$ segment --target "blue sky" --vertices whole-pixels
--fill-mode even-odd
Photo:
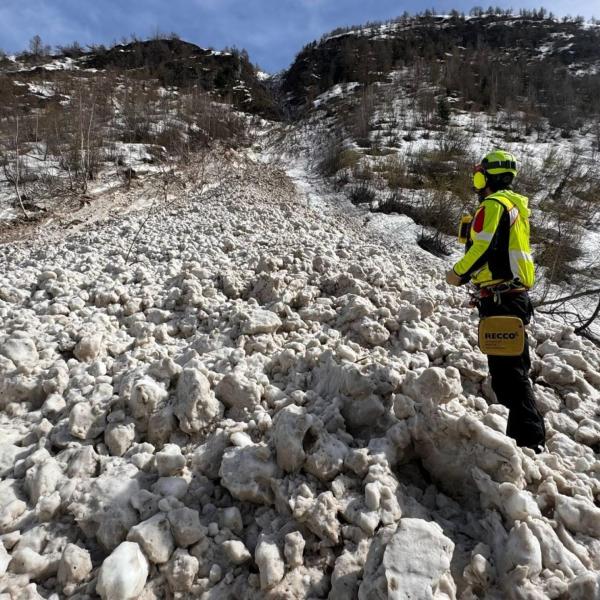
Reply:
[[[134,33],[141,38],[150,36],[158,30],[162,32],[176,32],[184,39],[202,46],[218,49],[234,45],[248,50],[251,60],[272,73],[288,66],[302,46],[339,26],[358,24],[371,20],[382,20],[400,15],[406,10],[412,13],[433,7],[440,14],[453,8],[467,12],[475,5],[526,8],[544,7],[558,15],[582,15],[587,18],[600,17],[600,0],[524,0],[517,2],[464,0],[427,2],[388,0],[20,0],[0,0],[0,48],[10,52],[25,49],[33,36],[39,34],[45,43],[52,45],[64,45],[76,40],[82,44],[97,43],[110,44]]]

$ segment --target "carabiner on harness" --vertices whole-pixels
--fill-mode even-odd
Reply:
[[[495,304],[500,305],[502,302],[502,295],[508,293],[516,293],[528,290],[522,285],[519,280],[515,280],[479,289],[479,299],[482,299],[492,297]]]

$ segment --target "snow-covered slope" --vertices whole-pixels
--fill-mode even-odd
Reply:
[[[599,181],[595,167],[599,145],[597,118],[583,117],[580,127],[567,133],[542,116],[534,125],[526,111],[501,109],[491,112],[463,106],[464,98],[450,96],[429,77],[420,64],[388,73],[387,80],[364,86],[355,81],[334,85],[312,100],[311,107],[297,123],[282,135],[281,151],[288,163],[301,154],[312,168],[326,173],[335,187],[372,214],[370,218],[389,230],[404,215],[410,215],[421,226],[424,234],[442,241],[440,251],[457,258],[461,250],[456,243],[455,230],[461,214],[474,212],[478,202],[471,185],[471,168],[494,148],[502,148],[516,155],[519,172],[514,188],[529,197],[529,206],[532,211],[532,240],[536,258],[538,283],[534,292],[535,302],[549,301],[582,291],[597,290],[599,273],[600,214],[596,191]],[[597,294],[582,299],[579,304],[554,309],[575,326],[584,324],[593,313],[599,299]],[[597,337],[600,332],[595,328],[591,333]]]
[[[214,598],[564,598],[600,598],[600,518],[598,481],[600,352],[553,320],[539,316],[531,328],[535,390],[549,430],[547,452],[535,456],[504,436],[506,410],[493,402],[483,355],[476,349],[476,317],[465,305],[465,294],[442,283],[445,264],[404,239],[395,245],[342,198],[326,195],[298,163],[292,177],[271,165],[238,156],[206,192],[187,201],[165,205],[148,220],[146,211],[113,218],[75,232],[41,231],[37,240],[1,247],[0,334],[0,592],[18,598],[101,597],[105,599],[187,597]]]

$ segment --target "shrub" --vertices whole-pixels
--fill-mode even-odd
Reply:
[[[423,229],[416,243],[423,249],[439,257],[449,256],[451,253],[447,244],[443,239],[439,231],[435,231],[434,233],[428,233]]]
[[[375,199],[375,192],[371,186],[365,182],[363,182],[355,186],[354,186],[350,192],[349,197],[352,203],[356,205],[365,204],[371,204]]]
[[[317,166],[320,173],[328,177],[332,176],[342,169],[353,169],[357,164],[360,159],[361,154],[352,149],[345,148],[340,140],[335,140],[326,145],[323,153],[323,157]]]
[[[387,156],[395,154],[395,151],[391,149],[378,147],[374,146],[366,150],[365,154],[376,157]]]
[[[451,235],[455,234],[461,211],[461,204],[455,201],[454,197],[450,194],[439,191],[420,197],[414,202],[407,202],[400,192],[395,192],[373,210],[387,214],[394,213],[405,214],[419,224],[433,228],[439,232]]]
[[[582,257],[583,253],[580,247],[580,241],[574,236],[561,235],[556,239],[547,239],[541,242],[536,253],[536,262],[541,266],[546,268],[545,275],[546,279],[551,283],[557,283],[568,281],[574,270],[571,263],[576,260]]]
[[[335,177],[334,188],[337,191],[341,191],[350,181],[350,177],[348,171],[343,171]]]
[[[375,212],[380,212],[384,214],[393,214],[391,213],[405,214],[417,222],[418,214],[419,214],[417,208],[412,204],[405,202],[402,198],[399,193],[393,193],[382,201],[375,210]]]
[[[440,133],[437,142],[437,148],[436,157],[440,160],[449,160],[458,156],[463,156],[467,151],[469,144],[469,138],[463,131],[455,127],[450,127]]]
[[[352,172],[354,179],[364,182],[373,180],[374,176],[373,170],[371,169],[370,165],[366,164],[364,165],[356,164]]]
[[[409,173],[406,164],[397,156],[388,159],[382,166],[381,171],[383,177],[386,181],[388,186],[391,190],[397,190],[401,188],[410,188],[415,187],[415,178]]]
[[[440,120],[446,125],[450,120],[450,107],[447,99],[444,95],[438,98],[437,105],[437,113]]]

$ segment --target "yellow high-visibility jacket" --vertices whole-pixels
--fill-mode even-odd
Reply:
[[[488,196],[482,201],[475,214],[472,222],[469,240],[466,245],[466,252],[463,258],[454,265],[454,271],[464,279],[469,277],[473,283],[480,287],[485,287],[508,281],[518,280],[525,288],[532,288],[535,279],[533,259],[530,248],[530,235],[528,199],[512,190],[501,190]]]

